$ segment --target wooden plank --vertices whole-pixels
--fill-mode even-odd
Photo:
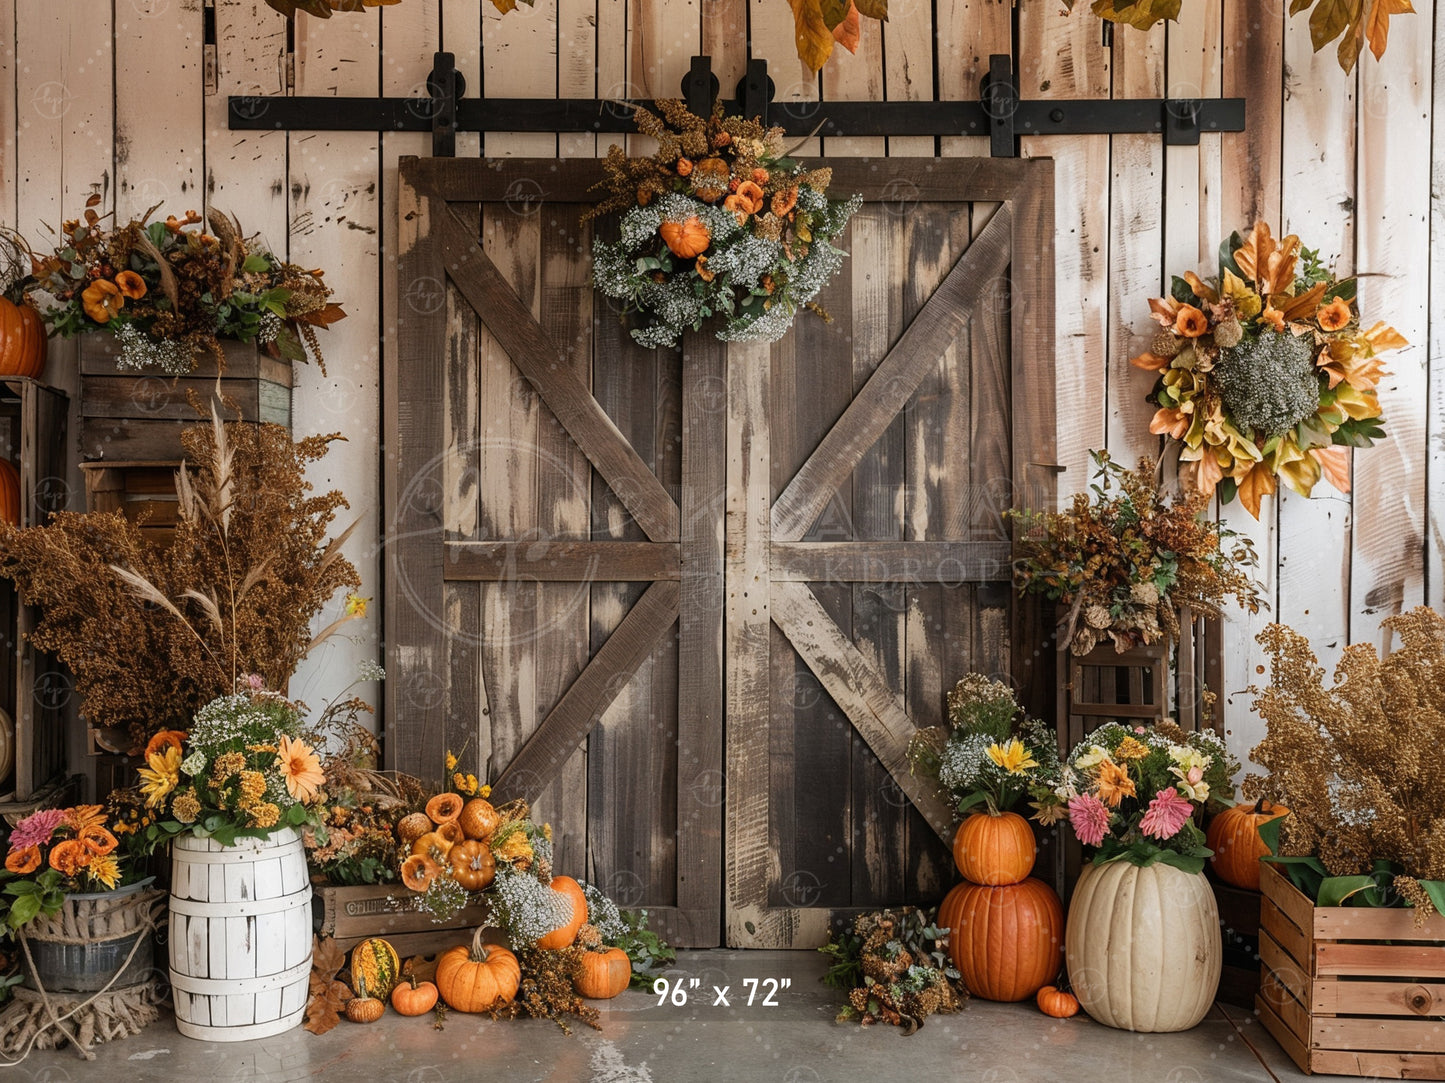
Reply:
[[[1010,549],[1005,542],[925,541],[895,542],[847,541],[843,542],[775,542],[771,548],[772,577],[787,581],[892,583],[958,586],[966,583],[998,581],[1009,576]]]
[[[828,496],[889,425],[916,388],[923,375],[963,327],[974,307],[982,302],[991,281],[1001,273],[1008,260],[1012,212],[1002,207],[988,227],[959,259],[910,326],[877,367],[872,377],[775,502],[772,514],[773,537],[783,541],[797,541],[825,506]]]
[[[711,57],[711,67],[722,88],[735,88],[744,75],[749,47],[747,0],[711,0],[702,6],[700,54]]]
[[[1316,973],[1311,942],[1307,933],[1295,926],[1288,916],[1275,906],[1270,898],[1266,897],[1262,905],[1260,924],[1262,934],[1267,932],[1284,951],[1299,964],[1301,970],[1312,975]]]
[[[711,915],[710,928],[698,930],[688,942],[696,946],[717,946],[721,930],[722,822],[724,783],[723,537],[727,494],[727,459],[717,451],[728,443],[725,391],[727,347],[710,335],[692,335],[685,342],[681,387],[682,459],[680,536],[683,570],[679,594],[677,728],[677,899],[680,908]]]
[[[204,161],[204,108],[203,17],[201,0],[180,0],[166,13],[165,48],[155,47],[161,12],[124,4],[115,11],[115,155],[117,208],[122,221],[163,203],[159,218],[201,205],[205,195],[200,190]],[[166,108],[153,108],[156,102],[166,102]]]
[[[676,621],[679,592],[678,584],[661,580],[650,587],[499,776],[493,790],[504,796],[532,796],[528,790],[508,791],[508,784],[516,788],[523,782],[534,787],[549,777],[575,748],[613,698],[622,682],[632,675],[658,639]]]
[[[1313,935],[1318,940],[1380,940],[1422,942],[1433,944],[1445,943],[1445,917],[1433,914],[1423,926],[1416,923],[1416,912],[1412,909],[1346,907],[1313,907]]]
[[[1270,973],[1275,981],[1289,991],[1293,997],[1312,1010],[1319,1010],[1318,991],[1323,986],[1341,984],[1337,982],[1316,982],[1298,963],[1267,931],[1261,930],[1258,936],[1258,952],[1262,968]]]
[[[936,78],[934,53],[935,29],[931,11],[921,9],[877,24],[865,19],[861,50],[882,54],[884,58],[886,99],[890,101],[926,101],[934,99]],[[887,139],[889,157],[909,156],[931,158],[935,155],[935,138],[931,136],[892,136]],[[873,33],[875,29],[881,31],[881,49]],[[834,57],[844,50],[835,49]],[[945,60],[939,67],[949,66]]]
[[[17,123],[18,85],[16,0],[0,0],[0,58],[0,221],[18,223],[17,197],[19,182],[17,156]]]
[[[798,58],[795,41],[794,17],[789,7],[770,0],[749,0],[748,10],[747,39],[750,58],[766,60],[769,78],[774,82],[773,109],[785,109],[790,116],[822,119],[818,103],[820,96],[820,76],[809,70]],[[796,153],[807,158],[822,154],[820,139],[808,139]],[[870,45],[869,51],[877,50],[877,38]],[[727,84],[723,84],[725,97],[729,96]],[[829,64],[839,63],[830,58]]]
[[[836,45],[829,59],[819,73],[822,99],[826,101],[879,101],[884,99],[884,64],[885,46],[881,24],[863,20],[862,41],[856,55]],[[860,137],[844,136],[820,140],[822,154],[831,157],[842,156],[885,157],[889,140],[883,137]],[[930,20],[920,20],[927,28]]]
[[[1013,32],[1012,5],[1004,0],[937,0],[934,6],[934,33],[939,61],[936,68],[939,98],[945,100],[977,100],[982,78],[988,73],[989,57],[996,53],[1013,54]],[[955,136],[940,138],[939,151],[942,157],[985,156],[989,154],[988,138]]]
[[[447,581],[524,579],[548,582],[645,581],[680,578],[680,560],[677,546],[648,542],[553,542],[502,541],[498,542],[445,542],[445,567]]]
[[[1389,1018],[1357,1018],[1311,1016],[1310,1021],[1310,1042],[1312,1049],[1332,1049],[1356,1051],[1388,1051],[1410,1050],[1415,1054],[1445,1054],[1445,1028],[1437,1020]]]
[[[1389,944],[1343,943],[1316,940],[1313,944],[1316,976],[1367,976],[1372,977],[1406,975],[1416,979],[1445,978],[1445,952],[1438,941],[1430,944]]]
[[[1024,156],[1052,156],[1058,180],[1054,248],[1057,340],[1052,360],[1057,400],[1071,405],[1056,417],[1057,446],[1054,461],[1066,468],[1063,483],[1068,492],[1086,489],[1090,475],[1089,451],[1102,445],[1106,431],[1106,396],[1097,393],[1107,383],[1107,334],[1110,285],[1109,222],[1110,139],[1105,134],[1061,137],[1029,137],[1020,141]],[[1078,6],[1065,17],[1048,5],[1025,5],[1019,8],[1019,82],[1021,95],[1029,99],[1106,99],[1110,93],[1110,55],[1103,45],[1097,18]]]
[[[1358,307],[1368,322],[1383,318],[1412,344],[1385,356],[1391,375],[1379,382],[1379,400],[1388,423],[1389,439],[1355,457],[1353,473],[1353,551],[1350,580],[1350,640],[1389,648],[1389,636],[1377,627],[1381,618],[1424,602],[1424,529],[1428,360],[1430,284],[1422,270],[1429,263],[1430,163],[1421,150],[1431,138],[1432,36],[1422,29],[1401,32],[1386,63],[1362,63],[1359,68],[1356,201],[1367,210],[1357,221],[1355,270],[1361,273]]]
[[[1145,401],[1157,375],[1129,365],[1129,359],[1147,350],[1159,326],[1150,316],[1145,299],[1162,295],[1169,274],[1163,266],[1164,144],[1156,134],[1113,135],[1109,153],[1109,307],[1107,327],[1107,447],[1117,460],[1130,464],[1145,455],[1157,455],[1157,439],[1147,432],[1152,410]],[[1113,37],[1113,95],[1119,98],[1163,98],[1166,24],[1160,23],[1147,32],[1120,28]]]
[[[1259,997],[1264,1000],[1286,1026],[1303,1041],[1308,1042],[1311,1030],[1311,1016],[1304,1006],[1297,1000],[1289,989],[1278,981],[1274,973],[1264,973],[1261,978]]]
[[[454,214],[447,210],[444,223],[435,232],[448,274],[483,317],[488,327],[595,467],[608,479],[625,505],[654,541],[676,540],[678,532],[678,508],[581,381],[563,365],[568,355],[567,347],[556,343],[527,310],[492,261],[476,245]]]
[[[558,0],[556,22],[556,83],[554,93],[561,98],[597,98],[602,65],[598,56],[599,22],[599,0]],[[558,157],[594,157],[598,151],[598,136],[588,133],[559,133],[557,137]]]
[[[1305,936],[1310,935],[1313,925],[1315,908],[1310,900],[1291,883],[1278,869],[1268,862],[1263,862],[1260,867],[1262,896],[1261,905],[1261,924],[1264,911],[1272,907],[1286,920],[1292,924]],[[1307,956],[1295,956],[1300,962],[1307,962]]]
[[[910,800],[917,806],[941,838],[951,838],[954,826],[951,809],[926,784],[909,773],[907,763],[907,742],[914,728],[890,688],[843,635],[806,585],[774,583],[772,616],[835,701],[841,707]]]
[[[514,96],[528,98],[555,98],[557,94],[558,56],[558,5],[521,5],[504,14],[491,5],[482,5],[482,79],[479,92],[482,96]],[[553,157],[557,150],[557,136],[550,133],[489,133],[483,138],[484,152],[489,157]]]
[[[453,53],[456,70],[464,77],[469,94],[480,97],[484,92],[482,54],[483,22],[482,4],[438,4],[440,12],[427,12],[433,23],[440,22],[440,34],[436,49]],[[459,132],[455,134],[457,156],[461,158],[476,158],[481,154],[482,133]],[[393,41],[388,37],[385,50],[389,56],[424,58],[430,56],[429,52],[408,53],[404,48],[393,49]],[[425,87],[419,84],[411,92],[413,96],[425,96]]]
[[[1445,1078],[1445,1056],[1402,1052],[1362,1052],[1315,1049],[1310,1051],[1309,1060],[1310,1070],[1317,1074],[1341,1075],[1372,1079],[1389,1078],[1420,1079],[1424,1080]]]
[[[1261,1023],[1286,1053],[1302,1071],[1309,1072],[1311,1063],[1311,1053],[1302,1041],[1279,1016],[1262,994],[1255,999],[1255,1009]]]
[[[1433,1018],[1445,1014],[1445,983],[1431,983],[1406,980],[1384,981],[1340,981],[1330,980],[1313,982],[1311,1000],[1307,1004],[1314,1013],[1332,1015],[1368,1015],[1397,1016],[1405,1018]]]

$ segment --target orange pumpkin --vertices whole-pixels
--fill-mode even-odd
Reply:
[[[468,839],[484,839],[491,835],[499,825],[500,817],[490,802],[482,798],[473,798],[466,803],[458,817],[458,823]]]
[[[434,1008],[439,996],[438,988],[431,982],[418,982],[414,974],[408,974],[407,979],[396,986],[391,995],[392,1007],[401,1015],[411,1017],[423,1015]]]
[[[1043,1013],[1055,1018],[1068,1018],[1076,1015],[1080,1007],[1079,1002],[1073,994],[1059,989],[1051,985],[1046,985],[1039,990],[1036,996],[1036,1004]]]
[[[508,1004],[514,999],[520,984],[520,968],[515,955],[507,949],[482,943],[482,927],[477,927],[470,945],[460,945],[447,950],[438,958],[435,981],[439,994],[449,1007],[461,1012],[478,1013]]]
[[[1017,883],[1029,876],[1035,862],[1037,848],[1032,829],[1024,818],[1013,812],[994,814],[975,812],[966,818],[956,832],[953,844],[953,854],[957,867],[965,879],[977,884],[999,886]]]
[[[705,252],[710,244],[711,236],[709,228],[696,216],[689,216],[681,221],[664,221],[659,227],[659,233],[672,253],[681,258],[693,258]]]
[[[1259,833],[1259,827],[1272,820],[1288,815],[1289,809],[1262,799],[1254,804],[1242,803],[1220,812],[1211,822],[1206,833],[1206,844],[1214,852],[1209,861],[1220,879],[1231,885],[1255,891],[1260,891],[1260,859],[1270,852]]]
[[[20,491],[20,478],[17,468],[7,460],[0,457],[0,522],[19,525],[21,508]]]
[[[609,999],[618,995],[628,987],[632,972],[631,962],[625,951],[617,946],[600,951],[590,950],[582,951],[574,981],[575,988],[581,996],[591,999]]]
[[[1033,877],[1016,884],[994,887],[964,883],[954,887],[939,908],[938,925],[950,928],[949,952],[969,991],[984,999],[1009,1002],[1027,999],[1057,975],[1062,964],[1064,919],[1061,902],[1051,887]]]
[[[447,856],[452,878],[467,891],[481,891],[491,885],[495,876],[496,862],[490,849],[483,840],[467,839],[454,845]]]
[[[420,837],[412,844],[411,853],[417,856],[424,856],[439,864],[444,863],[453,844],[440,833],[433,831],[425,834]]]
[[[403,842],[409,844],[414,843],[418,838],[432,830],[433,826],[431,819],[423,812],[413,812],[402,818],[396,826],[397,837]]]
[[[457,819],[463,809],[463,799],[458,795],[451,792],[444,792],[431,798],[425,806],[426,813],[433,823],[440,825]]]
[[[39,377],[44,369],[48,341],[43,321],[37,310],[27,304],[18,304],[0,296],[0,375],[9,376]]]
[[[551,888],[566,897],[572,904],[572,917],[570,921],[539,939],[534,946],[541,950],[557,950],[571,945],[582,925],[587,921],[588,909],[585,894],[576,880],[565,876],[555,876],[551,882]]]

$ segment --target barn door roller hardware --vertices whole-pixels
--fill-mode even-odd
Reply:
[[[1018,140],[1025,135],[1161,134],[1169,145],[1198,144],[1202,132],[1243,132],[1246,123],[1243,98],[1078,100],[1022,100],[1009,56],[993,55],[977,101],[776,101],[765,60],[750,60],[733,98],[723,103],[726,110],[782,126],[789,135],[836,137],[895,136],[988,136],[993,156],[1018,156]],[[624,102],[590,99],[465,98],[466,84],[450,53],[438,52],[427,85],[429,97],[412,99],[285,96],[230,97],[230,128],[236,130],[432,131],[435,156],[453,156],[456,132],[628,133],[633,130],[631,106]],[[681,85],[682,95],[695,113],[707,113],[721,88],[707,56],[696,56]]]

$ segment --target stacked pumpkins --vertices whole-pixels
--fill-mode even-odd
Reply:
[[[970,993],[988,1000],[1017,1001],[1029,998],[1054,981],[1061,967],[1064,923],[1062,904],[1051,887],[1030,875],[1038,852],[1029,822],[1017,814],[976,812],[963,821],[954,837],[953,856],[965,882],[954,887],[939,908],[938,924],[950,930],[950,954]]]

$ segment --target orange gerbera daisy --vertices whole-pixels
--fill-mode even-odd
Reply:
[[[98,856],[82,839],[70,839],[57,844],[50,850],[49,865],[66,877],[72,877],[82,868],[89,864],[93,857]]]
[[[100,278],[82,292],[83,308],[86,314],[97,323],[105,324],[111,321],[124,307],[125,299],[116,283]]]
[[[41,851],[39,845],[33,845],[20,850],[13,850],[6,856],[5,867],[10,872],[24,875],[35,871],[41,864]]]
[[[1174,328],[1177,333],[1188,338],[1198,338],[1208,331],[1208,321],[1203,312],[1194,306],[1187,304],[1182,304],[1176,314]]]
[[[169,730],[162,730],[153,735],[148,742],[144,751],[144,756],[148,759],[151,755],[160,753],[169,748],[181,750],[183,742],[187,736],[187,731]]]
[[[1317,316],[1317,321],[1321,329],[1326,332],[1333,332],[1342,329],[1350,322],[1351,314],[1349,304],[1342,298],[1336,297],[1318,311]]]
[[[1130,777],[1127,768],[1115,763],[1107,757],[1099,763],[1097,796],[1112,809],[1117,808],[1123,797],[1135,797],[1136,793],[1134,782]]]
[[[305,741],[282,736],[279,741],[276,765],[281,771],[290,796],[305,803],[315,798],[325,780],[317,754]]]
[[[106,819],[104,808],[98,805],[78,805],[67,810],[65,824],[78,835],[84,835],[88,829],[99,827],[103,829]]]
[[[138,273],[126,269],[115,276],[115,283],[120,292],[127,298],[133,300],[143,298],[147,292],[147,287],[145,281]]]

